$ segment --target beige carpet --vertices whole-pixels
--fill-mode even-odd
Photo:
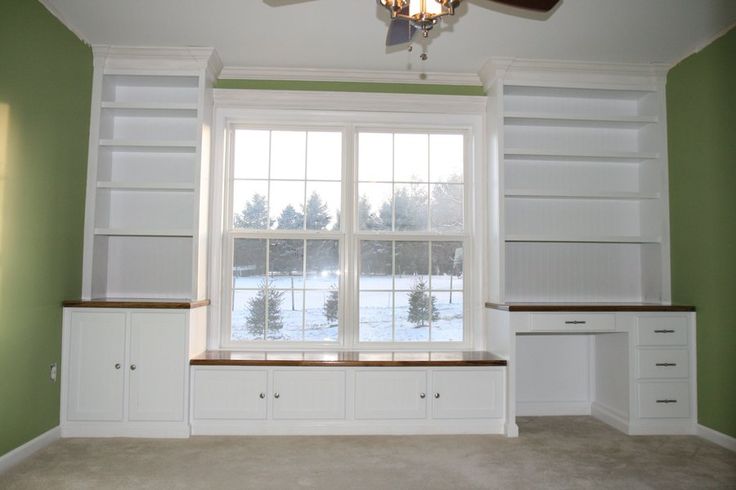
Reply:
[[[103,439],[62,439],[0,476],[0,489],[300,489],[485,489],[549,489],[606,488],[619,489],[736,488],[736,454],[694,436],[640,437],[627,436],[589,417],[520,418],[521,438],[507,439],[501,436],[232,437],[196,437],[186,440]]]

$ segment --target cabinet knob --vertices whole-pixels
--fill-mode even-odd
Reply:
[[[277,392],[275,393],[274,394],[274,398],[276,398],[276,399],[280,398],[280,394]]]
[[[422,399],[424,399],[426,396],[426,394],[424,393],[420,393],[419,397]]]
[[[259,394],[259,398],[262,399],[264,399],[266,395],[264,395],[266,394],[262,392]]]
[[[121,364],[120,363],[116,363],[114,366],[116,370],[119,370],[121,368]]]
[[[136,371],[137,367],[135,364],[131,364],[130,369],[134,371],[135,369]]]
[[[439,399],[440,397],[440,393],[434,393],[434,397],[435,399]]]

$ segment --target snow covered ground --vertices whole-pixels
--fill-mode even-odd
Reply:
[[[360,278],[360,340],[366,342],[398,341],[403,342],[430,341],[430,326],[417,327],[408,321],[409,293],[417,280],[418,276],[369,276]],[[270,282],[273,288],[283,291],[281,310],[283,328],[271,336],[284,341],[337,341],[337,325],[328,321],[323,312],[324,305],[330,293],[330,287],[337,285],[338,277],[332,274],[306,276],[306,292],[301,290],[305,282],[303,277],[273,277]],[[431,324],[431,341],[461,341],[463,332],[463,296],[461,291],[449,291],[451,283],[453,289],[462,289],[462,278],[441,275],[431,277],[432,294],[436,299],[435,305],[440,317]],[[231,338],[235,341],[254,339],[247,329],[248,307],[249,300],[257,295],[257,288],[264,278],[260,277],[236,277],[232,316]],[[425,276],[424,280],[428,285],[430,278]],[[292,278],[295,290],[291,290]],[[394,318],[393,303],[396,307]]]

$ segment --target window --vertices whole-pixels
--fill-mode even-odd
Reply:
[[[256,126],[234,125],[228,128],[226,223],[223,238],[223,345],[343,345],[348,347],[462,345],[467,341],[466,268],[464,260],[470,234],[466,225],[470,194],[465,179],[470,134],[466,129],[402,127],[398,129],[346,125],[328,128],[306,125],[285,127],[273,123]]]

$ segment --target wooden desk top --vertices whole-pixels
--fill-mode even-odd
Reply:
[[[500,304],[488,302],[484,305],[488,308],[512,312],[691,312],[695,311],[695,307],[690,305],[671,305],[652,303],[510,303]]]
[[[351,351],[311,352],[307,351],[293,352],[270,352],[222,351],[207,351],[189,360],[191,365],[209,366],[294,366],[383,367],[400,366],[404,367],[421,366],[506,366],[507,361],[489,352],[481,351],[435,352],[375,352]]]
[[[119,299],[105,298],[103,299],[81,300],[66,300],[62,303],[64,307],[86,308],[121,308],[144,309],[193,309],[206,306],[210,304],[210,300],[175,300],[135,299]]]

